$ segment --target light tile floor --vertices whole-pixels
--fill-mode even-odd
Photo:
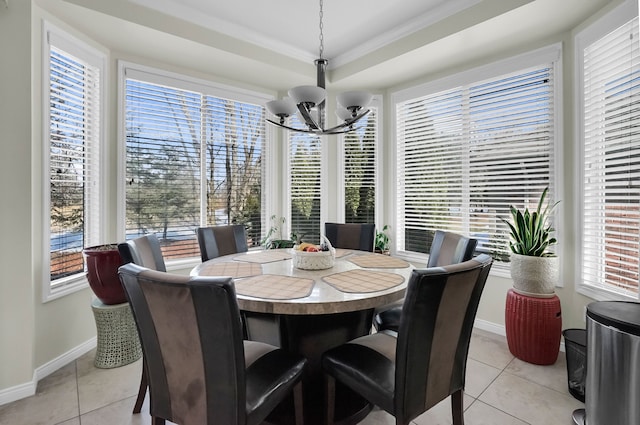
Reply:
[[[567,388],[565,355],[561,352],[556,363],[550,366],[538,366],[526,363],[513,357],[509,351],[505,338],[491,333],[474,330],[469,355],[465,400],[465,425],[572,425],[571,412],[585,406],[569,394]],[[150,425],[147,396],[141,415],[131,413],[139,383],[141,368],[141,360],[129,365],[113,369],[98,369],[93,366],[94,352],[92,351],[39,382],[36,395],[0,407],[0,425]],[[414,425],[451,425],[450,401],[445,400],[413,421]],[[394,419],[384,411],[374,410],[360,423],[366,425],[394,425]]]

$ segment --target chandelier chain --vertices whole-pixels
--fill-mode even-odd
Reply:
[[[320,43],[319,48],[319,59],[323,59],[324,44],[323,27],[323,0],[318,1],[320,5],[319,16],[319,39]]]

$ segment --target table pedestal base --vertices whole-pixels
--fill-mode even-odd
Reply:
[[[358,337],[369,334],[371,329],[373,310],[321,315],[284,315],[243,312],[248,339],[272,344],[302,355],[309,360],[303,377],[304,411],[304,425],[321,424],[324,418],[324,386],[321,362],[321,356],[326,350],[340,345]],[[371,411],[372,407],[368,402],[348,388],[336,385],[336,425],[357,424]],[[267,424],[294,424],[293,403],[292,399],[284,402],[267,418]]]

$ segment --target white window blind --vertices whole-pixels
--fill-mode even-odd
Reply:
[[[312,243],[319,243],[320,231],[321,170],[322,146],[322,137],[315,135],[290,131],[288,135],[289,141],[289,172],[291,232],[296,236]],[[297,118],[297,116],[292,116],[292,127],[299,128],[305,127]]]
[[[377,109],[372,107],[370,112],[364,119],[365,123],[359,124],[359,128],[352,132],[345,134],[344,139],[344,151],[345,223],[375,223],[375,202],[377,158]]]
[[[584,125],[582,223],[582,258],[581,265],[582,281],[585,285],[638,298],[640,235],[640,50],[638,38],[638,19],[637,17],[584,48],[584,94],[583,121]]]
[[[143,234],[154,233],[160,238],[164,257],[170,259],[198,256],[199,250],[195,233],[197,227],[207,225],[243,224],[247,229],[249,247],[259,245],[262,223],[262,155],[265,138],[263,106],[210,95],[203,90],[191,90],[127,78],[126,83],[127,178],[126,191],[126,238],[134,238]]]
[[[46,115],[48,131],[48,168],[49,191],[48,197],[49,209],[47,216],[49,217],[50,255],[49,271],[51,284],[56,284],[66,277],[84,273],[82,251],[83,247],[99,243],[99,202],[100,198],[99,173],[100,122],[100,96],[101,74],[100,60],[83,54],[70,53],[66,47],[76,47],[49,32],[48,79],[48,105]]]
[[[459,86],[397,103],[398,170],[398,197],[397,209],[398,249],[410,252],[429,253],[434,230],[446,230],[478,238],[478,251],[490,253],[497,260],[508,261],[508,235],[506,227],[497,217],[508,217],[509,204],[517,207],[534,206],[544,188],[553,185],[554,85],[553,62],[478,82]]]

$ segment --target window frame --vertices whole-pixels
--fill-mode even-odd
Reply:
[[[107,129],[105,125],[107,113],[106,102],[107,85],[108,85],[107,55],[76,37],[43,19],[41,28],[42,42],[42,119],[42,192],[43,196],[42,219],[42,303],[47,302],[89,287],[84,271],[57,279],[52,281],[50,277],[51,257],[50,201],[50,116],[50,52],[52,46],[76,57],[86,63],[98,69],[100,76],[100,86],[97,91],[99,110],[97,114],[99,122],[99,129],[97,133],[97,139],[93,142],[98,169],[94,171],[93,180],[97,182],[97,196],[93,197],[95,201],[90,209],[92,217],[97,217],[98,223],[85,224],[84,228],[91,227],[91,245],[100,243],[103,239],[105,234],[105,219],[102,206],[105,205],[105,149],[104,142],[107,138]]]
[[[554,189],[554,199],[563,199],[562,174],[559,170],[558,164],[563,164],[562,144],[563,128],[563,104],[562,100],[563,84],[563,76],[562,43],[556,43],[544,47],[464,71],[419,85],[402,89],[391,93],[393,155],[392,162],[397,165],[398,157],[398,124],[397,120],[398,104],[405,101],[451,89],[459,86],[471,84],[552,62],[554,75],[554,91],[553,95],[554,109],[554,125],[552,130],[553,144],[551,148],[552,158],[550,178]],[[555,230],[555,237],[559,240],[554,250],[561,254],[563,242],[562,202],[554,211],[553,219]],[[425,263],[429,255],[408,251],[402,251],[396,246],[396,254],[410,261]],[[392,198],[393,210],[391,216],[391,221],[395,227],[394,231],[398,232],[397,191],[395,191],[387,198]],[[510,278],[509,267],[499,267],[494,266],[491,271],[491,275]],[[398,185],[398,173],[396,165],[391,172],[394,184]],[[562,287],[564,283],[560,279],[556,286]],[[560,274],[563,267],[561,261]]]
[[[584,171],[585,139],[585,125],[583,112],[585,104],[584,93],[584,50],[592,44],[629,21],[630,17],[637,16],[640,2],[633,0],[626,0],[623,4],[610,11],[582,30],[574,36],[575,56],[574,102],[576,106],[574,110],[575,136],[575,178],[578,189],[574,193],[574,204],[580,211],[584,201]],[[640,289],[636,297],[631,296],[603,288],[587,284],[582,281],[582,266],[583,260],[582,255],[578,254],[574,258],[576,274],[576,292],[598,301],[627,300],[640,301]],[[582,214],[577,214],[575,240],[576,252],[582,252],[583,243],[582,230],[584,223]]]
[[[126,78],[134,78],[147,83],[164,85],[180,89],[200,92],[205,95],[224,98],[239,102],[245,102],[263,106],[267,101],[275,99],[273,95],[193,77],[188,75],[139,64],[134,62],[118,60],[118,84],[117,143],[118,147],[117,174],[117,217],[116,230],[119,237],[124,239],[126,234],[126,126]],[[266,124],[264,135],[265,139],[262,153],[264,162],[262,169],[262,229],[268,228],[271,204],[268,200],[272,198],[272,191],[274,187],[272,170],[267,160],[272,157],[273,133]],[[201,261],[199,256],[166,260],[166,266],[168,271],[180,270],[197,265]],[[200,226],[206,226],[206,190],[202,186],[201,197]]]

